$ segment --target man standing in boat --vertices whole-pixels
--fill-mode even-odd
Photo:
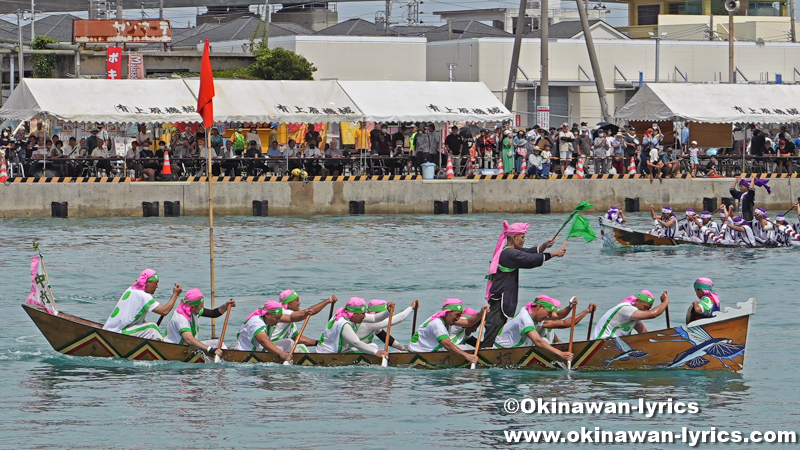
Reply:
[[[515,223],[510,225],[504,220],[503,230],[498,239],[487,276],[487,286],[485,298],[489,301],[489,311],[486,318],[484,338],[481,347],[491,347],[494,343],[496,336],[507,320],[513,317],[516,312],[519,287],[519,269],[528,269],[538,267],[553,257],[563,257],[566,251],[565,247],[550,253],[543,252],[554,245],[554,239],[550,239],[535,247],[523,248],[529,223]]]
[[[105,330],[148,339],[163,340],[164,336],[155,323],[145,322],[145,315],[149,312],[164,316],[170,313],[177,299],[182,291],[181,285],[175,283],[172,295],[166,305],[161,305],[153,299],[153,295],[158,287],[159,277],[155,270],[145,269],[140,275],[136,282],[122,295],[115,308],[103,327]]]

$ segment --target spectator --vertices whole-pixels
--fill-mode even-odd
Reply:
[[[575,136],[569,129],[568,123],[563,123],[561,129],[558,134],[558,144],[561,174],[566,173],[566,167],[571,164],[573,148],[573,143],[575,140]]]
[[[579,152],[585,159],[592,155],[592,150],[593,144],[592,139],[589,133],[588,127],[582,127],[578,136],[576,139],[577,146]]]
[[[394,149],[400,148],[402,150],[405,145],[405,135],[406,127],[402,125],[396,132],[391,135],[391,139],[390,146]]]
[[[709,161],[706,166],[705,171],[705,175],[709,177],[715,177],[719,176],[717,172],[717,160],[715,156],[711,156]]]
[[[139,153],[138,155],[141,160],[138,167],[144,178],[150,181],[154,181],[156,178],[156,174],[161,168],[158,163],[155,152],[152,149],[150,140],[146,138],[142,142],[141,146],[139,148]]]
[[[426,162],[431,162],[430,151],[430,140],[428,136],[427,128],[423,128],[421,132],[417,134],[415,142],[415,165],[419,167]]]
[[[86,155],[85,151],[79,146],[74,135],[68,139],[68,144],[64,146],[64,154],[69,158],[74,159],[80,157],[85,157]]]
[[[44,122],[40,120],[38,120],[36,126],[36,130],[32,131],[29,136],[30,137],[35,137],[38,143],[39,138],[40,139],[45,140],[46,134],[43,128]]]
[[[659,156],[657,148],[651,148],[649,154],[647,161],[647,166],[649,170],[649,179],[653,179],[657,175],[658,179],[662,178],[661,170],[664,164]]]
[[[445,146],[447,150],[448,157],[453,160],[454,170],[456,175],[460,175],[461,163],[461,159],[460,157],[463,145],[463,137],[459,134],[457,126],[451,126],[451,133],[445,138]]]
[[[317,147],[315,142],[309,141],[303,155],[306,159],[307,158],[304,164],[304,168],[310,176],[318,176],[321,171],[321,166],[318,159],[322,158],[322,154],[319,148]]]
[[[604,130],[601,129],[597,131],[597,137],[595,137],[592,143],[592,153],[594,157],[594,174],[608,174],[607,158],[609,155],[610,144],[606,138]]]
[[[482,129],[476,143],[476,153],[478,160],[479,167],[488,169],[493,167],[492,160],[492,154],[495,144],[493,138],[489,135],[489,131],[486,129]]]
[[[412,124],[410,127],[409,146],[409,155],[413,157],[416,149],[416,139],[419,134],[416,124]]]
[[[328,160],[325,165],[325,167],[333,176],[337,176],[344,173],[344,167],[342,162],[343,154],[341,148],[334,142],[326,149],[325,156]]]
[[[753,129],[753,136],[750,145],[750,154],[754,156],[763,156],[764,153],[766,140],[764,135],[757,129]]]
[[[245,138],[249,145],[255,142],[259,153],[261,153],[263,149],[263,145],[256,127],[255,126],[251,126]],[[248,147],[248,151],[251,151],[250,147]]]
[[[238,157],[242,156],[246,147],[246,139],[243,133],[243,128],[239,127],[233,134],[231,138],[234,154]]]
[[[495,128],[493,138],[495,146],[493,150],[493,157],[497,159],[495,159],[495,168],[497,165],[503,158],[502,146],[503,146],[502,142],[504,138],[504,132],[503,128],[498,124]]]
[[[514,150],[512,138],[512,134],[511,130],[504,130],[503,133],[502,147],[501,151],[504,173],[505,174],[513,173],[515,170],[515,163]]]
[[[515,173],[519,174],[521,173],[522,163],[527,157],[527,145],[528,141],[525,137],[525,132],[522,130],[518,130],[512,141],[514,148],[514,168]]]
[[[689,138],[690,132],[687,121],[683,123],[683,128],[681,134],[681,144],[683,148],[684,152],[686,152],[688,148]]]
[[[304,137],[304,142],[306,147],[312,143],[313,143],[316,149],[320,139],[320,133],[316,129],[314,123],[308,123],[307,127],[308,129]]]
[[[90,132],[90,136],[86,140],[87,150],[87,154],[91,154],[91,153],[97,146],[99,137],[98,135],[100,130],[95,127]]]
[[[427,128],[427,135],[430,143],[429,148],[430,153],[429,154],[430,161],[436,164],[441,168],[441,162],[440,155],[442,154],[442,150],[441,133],[437,132],[434,124],[429,124]]]
[[[110,154],[114,147],[113,142],[110,138],[110,136],[103,122],[100,122],[96,125],[99,131],[98,134],[98,139],[103,139],[107,150]]]
[[[663,164],[662,171],[665,177],[671,178],[675,178],[676,174],[678,174],[680,170],[680,158],[676,158],[671,147],[667,147],[665,154],[661,158]],[[659,148],[655,148],[657,152]]]
[[[698,158],[699,154],[699,150],[697,141],[692,141],[688,148],[688,154],[690,158],[691,170],[692,177],[696,177],[697,167],[699,163],[699,159]]]
[[[552,155],[551,150],[552,146],[551,143],[546,141],[544,144],[544,147],[541,154],[542,158],[542,173],[540,178],[549,178],[551,163]]]
[[[628,158],[635,158],[637,154],[639,154],[640,164],[640,171],[643,175],[647,173],[647,168],[646,163],[648,159],[650,149],[646,149],[640,144],[640,140],[636,135],[636,131],[634,127],[629,127],[627,131],[622,135],[622,139],[624,151],[624,156]],[[623,173],[625,173],[623,168]]]
[[[531,177],[540,178],[542,177],[543,171],[542,167],[543,163],[543,159],[541,155],[542,151],[541,149],[534,147],[531,152],[528,156],[528,166],[527,175]]]
[[[223,156],[224,141],[222,137],[219,133],[218,127],[212,127],[210,133],[210,145],[214,150],[215,156],[219,157]]]
[[[372,144],[372,153],[382,156],[391,156],[391,136],[388,132],[388,128],[386,124],[382,124],[380,128],[372,131],[372,135],[373,139]]]
[[[145,123],[141,123],[138,127],[138,133],[136,139],[136,140],[140,145],[144,143],[145,139],[147,139],[147,126]]]
[[[615,136],[608,135],[607,139],[609,146],[609,153],[613,158],[612,165],[616,173],[621,175],[626,173],[624,161],[624,139],[621,131],[618,131]]]
[[[99,137],[97,140],[97,145],[91,152],[90,156],[97,159],[96,163],[96,167],[103,170],[107,176],[111,176],[112,169],[110,161],[109,162],[110,155],[109,151],[105,145],[105,141]]]
[[[777,157],[777,173],[783,173],[783,169],[786,168],[786,173],[793,173],[792,157],[794,153],[792,149],[790,152],[789,146],[789,141],[782,139],[778,142]]]

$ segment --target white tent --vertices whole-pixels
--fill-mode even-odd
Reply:
[[[695,122],[714,123],[787,123],[800,121],[800,86],[794,85],[708,84],[672,83],[648,84],[641,88],[616,115],[617,119],[655,121],[676,119]]]
[[[362,120],[363,114],[336,81],[280,81],[215,79],[214,116],[215,121],[226,122],[270,122],[293,123],[352,122]],[[192,79],[185,82],[196,96],[199,91],[199,79]]]
[[[388,122],[434,122],[438,123],[463,121],[470,122],[494,122],[512,119],[512,115],[484,83],[476,82],[435,82],[413,81],[339,81],[345,92],[363,112],[367,121]]]
[[[70,122],[97,122],[120,123],[153,122],[198,122],[202,120],[195,110],[197,101],[182,80],[117,80],[83,79],[47,79],[25,78],[15,89],[0,111],[0,117],[11,119],[26,120],[36,117],[47,116]]]

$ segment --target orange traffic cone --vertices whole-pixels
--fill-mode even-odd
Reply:
[[[636,174],[636,170],[635,157],[632,156],[631,159],[628,172],[629,175],[634,175]]]
[[[162,169],[162,175],[171,175],[172,173],[169,156],[168,151],[165,150],[164,155],[164,159]]]
[[[8,178],[7,173],[7,167],[5,158],[3,156],[2,160],[2,164],[0,166],[0,183],[4,183],[6,182]]]
[[[584,172],[584,168],[582,156],[580,156],[579,159],[577,166],[576,173],[576,178],[581,179],[583,179],[585,176]]]
[[[446,168],[446,177],[449,179],[454,178],[454,174],[452,162],[450,155],[448,158]]]
[[[498,158],[497,166],[497,170],[501,176],[504,172],[503,161],[502,156]]]

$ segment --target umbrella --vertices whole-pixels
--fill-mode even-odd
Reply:
[[[619,127],[617,125],[606,122],[599,122],[594,129],[595,130],[603,129],[604,130],[608,132],[609,134],[614,135],[619,131]]]

